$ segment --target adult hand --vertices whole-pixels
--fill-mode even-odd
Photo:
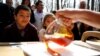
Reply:
[[[71,18],[66,17],[62,15],[60,15],[56,18],[60,20],[61,20],[62,23],[68,28],[72,30],[74,25]]]
[[[78,20],[79,17],[80,19],[80,15],[77,16],[78,11],[77,13],[76,11],[78,10],[74,9],[64,9],[60,10],[57,10],[55,15],[56,15],[57,18],[63,18],[63,17],[72,19],[73,22],[77,22]]]

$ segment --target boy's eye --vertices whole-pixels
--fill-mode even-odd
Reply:
[[[25,17],[29,17],[31,16],[27,16]]]
[[[24,15],[19,15],[22,16]]]

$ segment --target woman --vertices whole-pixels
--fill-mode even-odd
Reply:
[[[31,1],[29,0],[22,0],[22,1],[21,5],[25,5],[29,7],[30,8],[32,13],[31,14],[31,19],[30,21],[33,25],[35,23],[35,19],[33,11],[31,8]]]

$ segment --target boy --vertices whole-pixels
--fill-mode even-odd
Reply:
[[[36,28],[35,29],[34,25],[31,24],[30,21],[31,10],[26,6],[25,5],[22,5],[18,6],[15,10],[14,16],[15,18],[15,22],[5,28],[5,30],[3,34],[3,39],[5,39],[1,41],[3,41],[10,42],[8,41],[13,42],[26,41],[38,41],[39,40]]]

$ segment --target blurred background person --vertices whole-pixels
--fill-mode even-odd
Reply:
[[[11,0],[6,0],[6,4],[10,7],[12,7],[13,3],[13,1]]]
[[[74,39],[77,40],[81,40],[81,36],[84,31],[84,27],[82,27],[82,24],[84,26],[83,23],[79,22],[75,22],[74,25],[74,27],[72,31],[73,31],[74,35]],[[80,9],[86,9],[86,5],[85,1],[80,1],[79,8]],[[83,30],[82,31],[82,29],[83,29]]]
[[[33,11],[33,13],[35,9],[35,5],[32,5],[31,8]]]
[[[13,1],[11,0],[6,0],[6,3],[9,8],[10,16],[9,22],[10,21],[9,23],[12,24],[10,23],[14,22],[14,12]]]
[[[13,16],[14,8],[12,6],[13,3],[12,0],[6,0],[6,4],[4,4],[2,0],[2,2],[0,2],[0,36],[1,36],[4,29],[7,25],[11,24],[14,20],[14,14]]]
[[[36,10],[34,11],[35,19],[36,19],[35,26],[37,27],[38,31],[42,28],[42,20],[44,16],[45,13],[43,11],[44,6],[43,8],[43,2],[39,0],[39,1],[36,2],[35,5]]]
[[[88,31],[92,31],[93,29],[94,28],[86,24],[82,23],[81,22],[79,28],[80,36],[82,36],[83,32]],[[80,5],[79,8],[82,9],[86,9],[86,5],[87,5],[85,1],[80,1]],[[90,17],[90,19],[91,19],[91,18]]]
[[[31,1],[29,0],[22,0],[22,1],[21,5],[25,5],[29,7],[31,10],[31,12],[33,12],[32,8],[31,7]],[[31,20],[30,21],[33,25],[35,23],[35,19],[34,14],[35,13],[31,13]]]
[[[15,2],[15,9],[18,5],[19,7],[19,3],[20,4],[18,0],[13,1]],[[22,0],[20,0],[20,1],[21,1]]]

